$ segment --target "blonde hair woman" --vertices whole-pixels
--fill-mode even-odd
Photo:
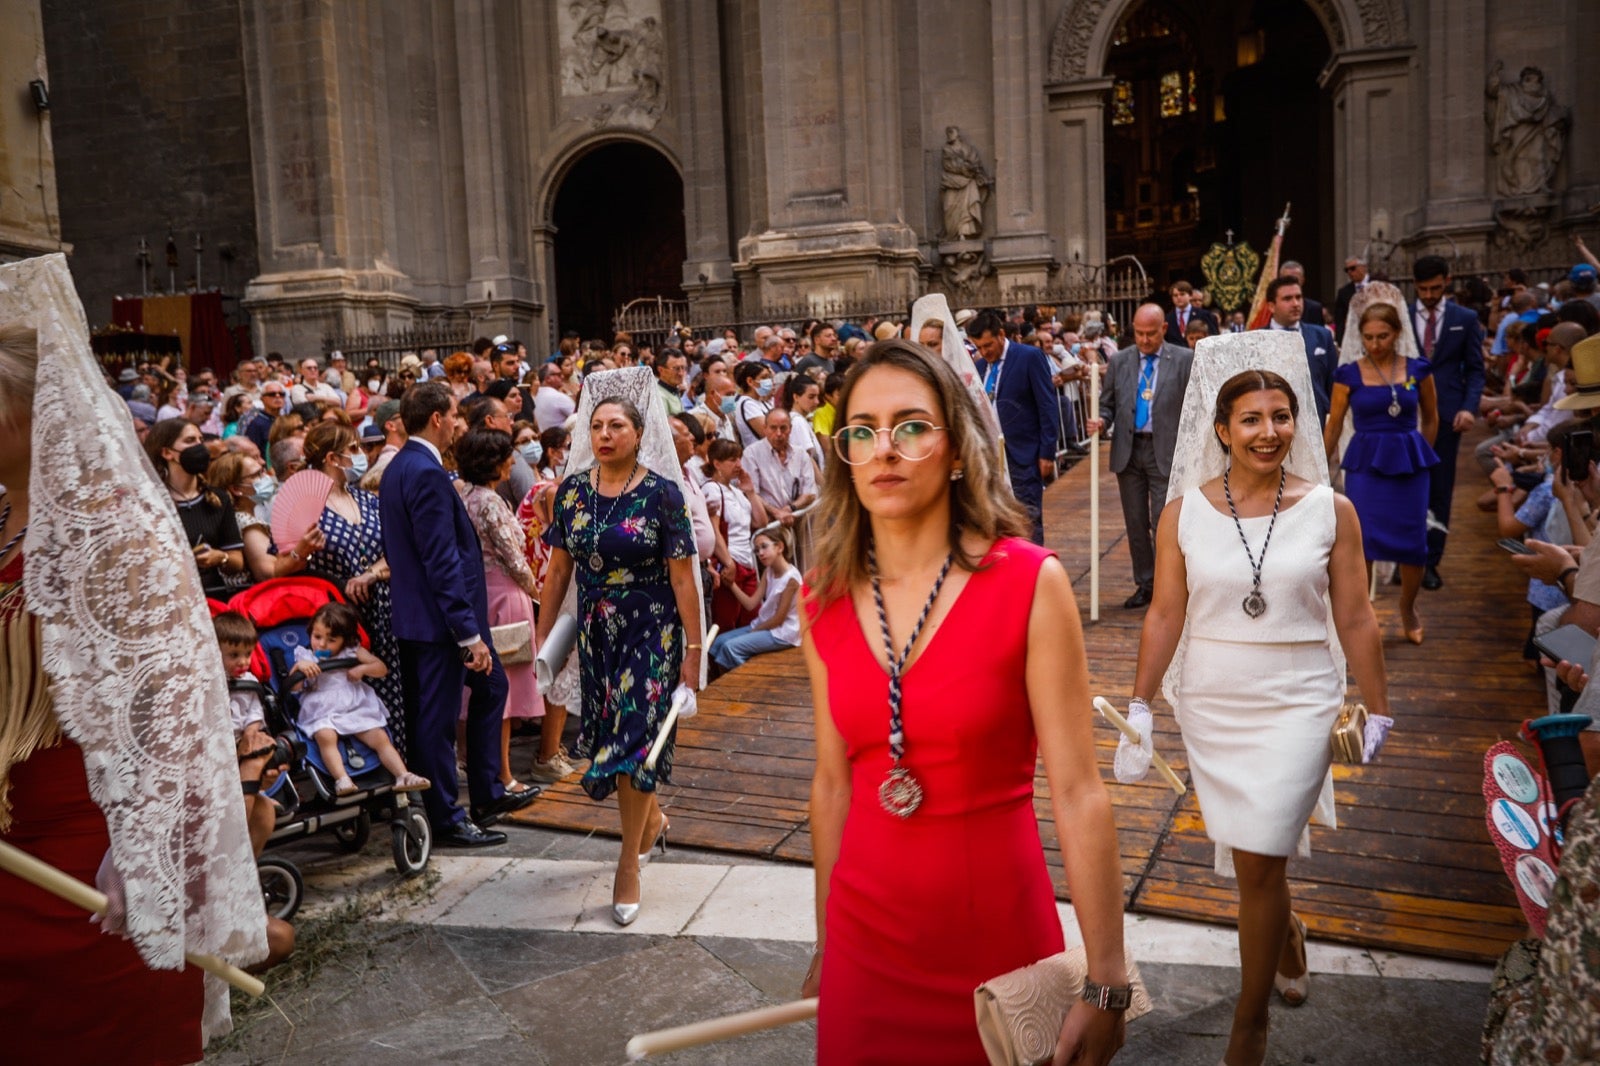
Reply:
[[[1069,577],[1054,556],[1026,541],[1027,521],[1011,494],[974,401],[952,370],[917,344],[893,339],[873,344],[844,381],[832,443],[837,460],[826,465],[803,644],[812,680],[817,756],[810,806],[819,940],[804,991],[820,995],[818,1061],[828,1063],[869,1062],[971,1063],[985,1058],[972,1018],[972,989],[982,982],[1062,949],[1062,932],[1033,809],[1035,755],[1042,751],[1068,879],[1094,982],[1114,990],[1125,986],[1118,848],[1108,795],[1095,765],[1086,656]],[[1122,1043],[1121,1014],[1075,1003],[1060,1034],[1056,1060],[1104,1063]]]

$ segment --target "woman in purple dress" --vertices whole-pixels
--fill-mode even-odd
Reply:
[[[1414,644],[1422,644],[1423,628],[1415,607],[1427,558],[1429,469],[1440,461],[1431,446],[1439,427],[1435,388],[1427,359],[1405,359],[1395,348],[1402,328],[1398,312],[1388,303],[1374,303],[1360,316],[1359,333],[1366,355],[1337,369],[1323,438],[1331,464],[1337,459],[1339,436],[1348,410],[1355,428],[1343,460],[1346,494],[1358,511],[1366,560],[1398,562],[1402,585],[1400,609],[1405,636]]]

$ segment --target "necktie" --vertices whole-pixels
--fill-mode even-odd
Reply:
[[[1001,363],[997,361],[990,364],[986,373],[984,383],[985,393],[992,399],[995,393],[995,389],[998,381]]]
[[[1153,397],[1152,385],[1157,355],[1145,355],[1143,359],[1143,368],[1139,377],[1135,408],[1135,432],[1144,432],[1149,428],[1150,414],[1150,401]]]
[[[1189,313],[1187,309],[1182,309],[1179,313],[1179,333],[1186,332]]]
[[[1432,351],[1435,345],[1436,335],[1437,307],[1429,309],[1428,317],[1426,323],[1423,345],[1424,349],[1424,355],[1431,360]]]

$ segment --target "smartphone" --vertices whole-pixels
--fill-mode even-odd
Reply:
[[[1565,661],[1588,667],[1592,662],[1597,639],[1579,626],[1570,624],[1561,626],[1544,635],[1536,635],[1533,639],[1534,646],[1553,662]]]
[[[1566,445],[1563,451],[1563,466],[1567,479],[1576,484],[1587,480],[1594,455],[1594,435],[1592,430],[1573,430],[1568,436]]]
[[[1499,547],[1515,555],[1531,556],[1537,553],[1521,541],[1514,538],[1502,538],[1497,542]]]

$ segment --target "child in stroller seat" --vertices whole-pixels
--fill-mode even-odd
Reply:
[[[317,744],[329,773],[335,776],[335,793],[342,797],[359,791],[349,775],[337,746],[338,736],[353,736],[373,749],[382,765],[393,775],[396,792],[422,791],[430,787],[429,780],[409,771],[386,730],[387,714],[375,690],[361,682],[365,677],[381,678],[388,674],[388,666],[360,645],[357,613],[345,603],[331,602],[318,609],[309,626],[310,649],[296,647],[292,672],[305,680],[299,699],[299,725]],[[326,660],[354,656],[358,664],[346,670],[324,673],[320,664]]]
[[[263,707],[259,696],[247,689],[229,692],[230,716],[244,784],[247,823],[254,851],[258,856],[274,828],[276,813],[272,800],[262,793],[263,785],[270,785],[278,770],[267,770],[267,758],[273,747],[273,738],[266,730]],[[227,677],[232,681],[247,677],[258,633],[248,618],[237,611],[225,611],[215,616],[213,622]]]

